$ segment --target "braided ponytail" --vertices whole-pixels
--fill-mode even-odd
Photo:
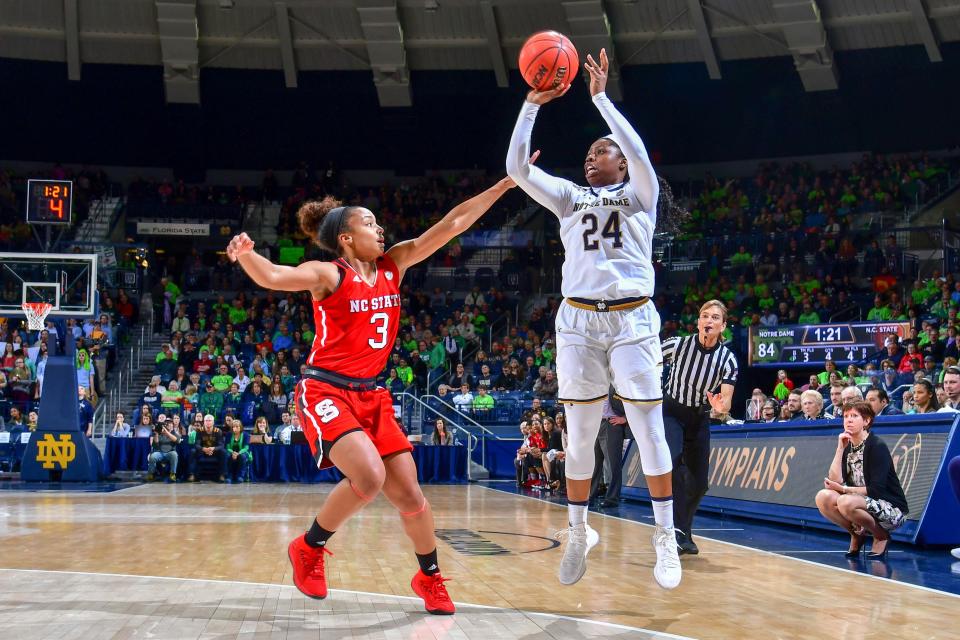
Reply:
[[[680,233],[684,226],[691,218],[690,212],[678,203],[667,180],[658,174],[657,176],[660,190],[657,206],[657,217],[656,232],[676,235]]]

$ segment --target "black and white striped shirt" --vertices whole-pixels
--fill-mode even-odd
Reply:
[[[717,392],[722,384],[735,385],[738,377],[738,365],[735,355],[719,341],[712,349],[705,349],[699,342],[697,333],[689,336],[670,338],[662,343],[662,347],[664,363],[671,366],[665,390],[666,394],[684,406],[695,408],[701,408],[708,405],[706,392]]]

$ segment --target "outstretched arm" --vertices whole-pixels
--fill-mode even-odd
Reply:
[[[274,264],[254,251],[254,241],[244,232],[231,239],[226,251],[231,261],[236,261],[253,281],[260,286],[275,291],[309,291],[317,298],[323,298],[335,289],[338,281],[338,273],[334,265],[317,261],[309,261],[294,267]]]
[[[615,137],[627,162],[631,182],[635,191],[640,198],[644,211],[653,212],[659,195],[659,181],[650,161],[647,151],[640,137],[632,126],[616,108],[605,94],[605,89],[609,64],[605,49],[601,49],[599,65],[589,54],[584,65],[590,75],[590,90],[593,101]]]
[[[532,198],[559,217],[565,215],[570,199],[571,184],[567,181],[551,176],[533,165],[531,158],[531,137],[534,121],[541,105],[565,94],[572,85],[565,85],[552,90],[540,92],[534,91],[529,92],[520,113],[512,135],[506,161],[507,174]]]
[[[451,240],[467,230],[507,191],[515,186],[514,180],[503,178],[496,185],[456,206],[439,221],[416,238],[398,243],[389,249],[387,253],[397,265],[401,275],[410,267],[428,258]]]

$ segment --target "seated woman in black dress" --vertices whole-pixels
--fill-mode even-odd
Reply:
[[[822,490],[816,495],[816,503],[822,515],[851,533],[851,543],[846,557],[857,558],[867,533],[874,538],[869,559],[885,559],[890,533],[905,522],[908,506],[887,445],[869,430],[876,415],[870,405],[863,401],[855,401],[843,405],[843,432],[839,434],[836,452]]]

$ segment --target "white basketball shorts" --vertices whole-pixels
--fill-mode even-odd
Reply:
[[[636,403],[652,403],[662,401],[661,375],[663,366],[659,335],[661,324],[660,316],[651,300],[630,310],[602,312],[577,308],[565,302],[560,305],[556,321],[558,396],[558,402],[597,402],[606,398],[611,382],[619,398]]]

